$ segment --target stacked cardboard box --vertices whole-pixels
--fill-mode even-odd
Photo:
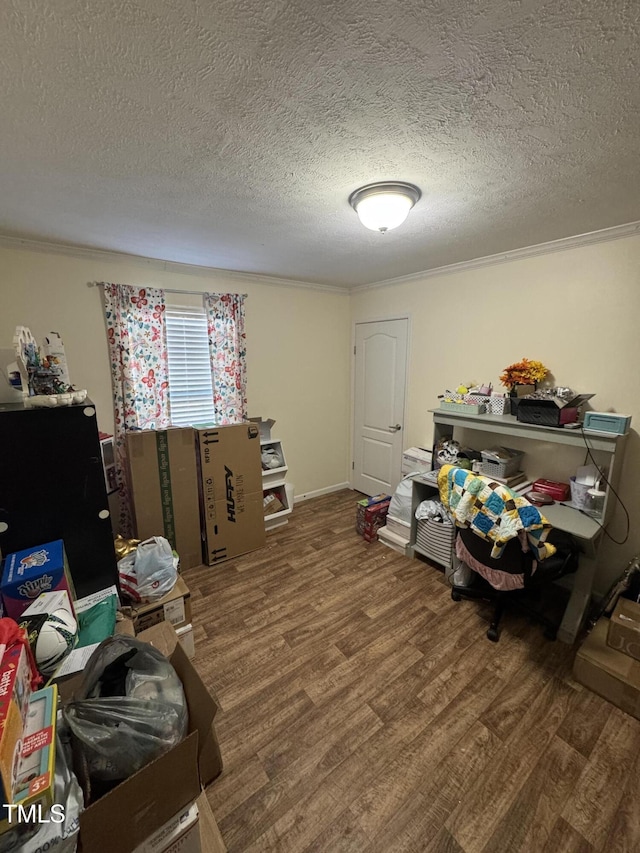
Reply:
[[[640,719],[640,603],[620,598],[610,620],[601,618],[578,651],[574,664],[574,676],[577,681],[631,715]]]
[[[262,547],[265,542],[264,518],[262,506],[262,475],[259,428],[254,422],[216,427],[138,431],[127,433],[130,472],[137,536],[142,539],[162,534],[178,553],[182,569],[204,564],[212,565]]]
[[[386,519],[391,498],[391,496],[384,494],[380,494],[375,496],[366,498],[358,502],[357,506],[356,523],[356,530],[359,535],[363,536],[366,542],[376,542],[378,530],[385,525]]]
[[[196,448],[196,434],[192,428],[173,428],[165,430],[148,430],[127,433],[127,441],[131,484],[137,537],[143,540],[156,535],[163,535],[179,555],[181,568],[188,568],[202,564],[202,554]]]

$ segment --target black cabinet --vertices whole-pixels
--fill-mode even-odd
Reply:
[[[117,583],[116,560],[111,522],[102,465],[95,407],[89,400],[82,404],[55,408],[31,408],[10,404],[0,405],[0,548],[3,555],[58,539],[63,539],[77,596],[82,597]]]

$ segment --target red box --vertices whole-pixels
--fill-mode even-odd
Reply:
[[[561,501],[565,501],[569,499],[570,495],[570,485],[567,483],[563,483],[542,478],[541,478],[533,482],[532,491],[539,491],[550,495],[554,500]]]
[[[373,497],[364,499],[358,503],[357,509],[356,530],[367,542],[374,542],[377,538],[377,531],[385,524],[391,497],[388,495],[378,495]]]

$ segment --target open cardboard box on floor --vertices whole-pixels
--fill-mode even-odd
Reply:
[[[126,780],[87,808],[80,816],[80,835],[79,852],[84,853],[130,853],[170,818],[198,797],[202,788],[218,776],[222,769],[222,761],[213,723],[218,706],[215,699],[206,688],[178,641],[177,635],[169,623],[163,621],[141,633],[138,639],[148,642],[168,657],[182,681],[189,708],[189,734],[182,742]],[[63,703],[69,701],[81,678],[81,674],[58,685]]]

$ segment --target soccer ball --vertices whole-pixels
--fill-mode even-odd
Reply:
[[[61,608],[48,615],[39,630],[35,644],[34,654],[38,668],[43,675],[51,675],[62,661],[74,648],[77,638],[77,623],[73,616],[68,610]]]

